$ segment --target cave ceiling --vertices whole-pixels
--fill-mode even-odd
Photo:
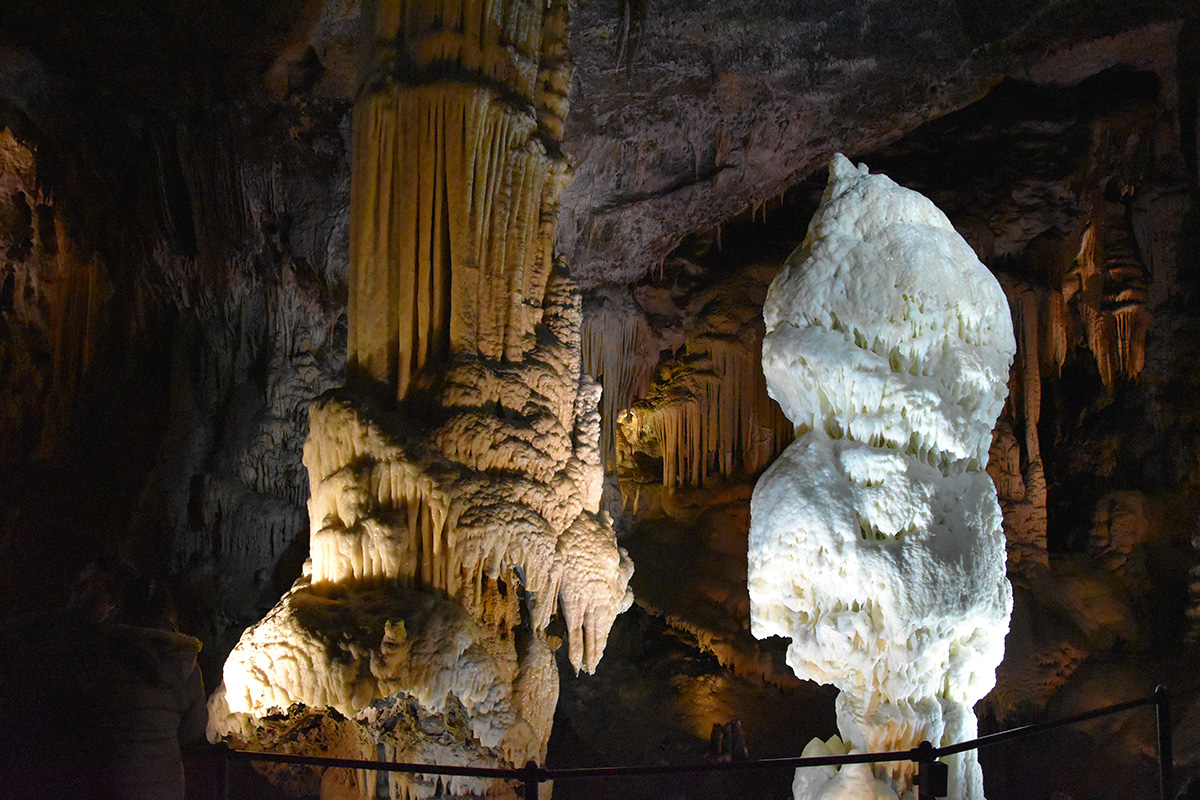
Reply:
[[[899,0],[843,2],[584,0],[573,5],[572,46],[576,69],[564,146],[576,176],[563,201],[557,244],[583,287],[634,281],[667,256],[686,234],[706,230],[771,200],[822,165],[834,151],[863,155],[935,118],[978,100],[1005,77],[1068,85],[1115,64],[1162,71],[1170,65],[1182,7],[1174,0],[1133,3],[1093,0],[1064,4],[1032,0]],[[158,2],[131,0],[121,3],[16,0],[0,27],[0,98],[14,127],[27,126],[32,139],[70,151],[101,150],[95,134],[134,135],[150,121],[193,117],[214,106],[264,107],[286,101],[349,102],[355,93],[355,47],[359,10],[355,0]]]
[[[303,2],[13,0],[0,23],[0,129],[0,230],[6,250],[1,275],[0,470],[22,503],[3,519],[28,561],[39,547],[48,561],[37,569],[3,568],[21,590],[44,591],[36,576],[49,572],[61,583],[89,555],[119,539],[133,559],[165,571],[233,570],[205,593],[232,607],[228,619],[251,618],[261,580],[287,583],[303,536],[307,481],[300,457],[310,399],[344,380],[350,127],[360,10],[355,0]],[[1112,164],[1086,165],[1099,152],[1118,161],[1122,147],[1136,149],[1161,187],[1136,212],[1147,232],[1182,196],[1189,140],[1178,133],[1200,69],[1195,21],[1178,1],[898,0],[843,2],[581,0],[573,5],[571,38],[575,68],[562,146],[575,177],[561,198],[556,247],[582,288],[594,345],[587,368],[605,381],[605,450],[611,446],[615,416],[635,402],[663,404],[722,355],[712,343],[754,342],[764,285],[802,236],[830,154],[841,150],[931,195],[990,266],[1057,292],[1089,213],[1082,183],[1110,178]],[[1066,444],[1045,458],[1051,481],[1088,475],[1058,494],[1063,541],[1083,541],[1094,502],[1114,475],[1133,487],[1186,484],[1195,461],[1190,441],[1155,428],[1164,420],[1189,420],[1194,380],[1174,367],[1192,324],[1185,314],[1148,339],[1146,380],[1113,401],[1087,355],[1064,366],[1084,372],[1040,425]],[[740,455],[744,475],[760,471],[790,434],[774,417],[747,355],[718,406],[776,431]],[[1152,302],[1171,312],[1172,279],[1162,270]],[[1118,444],[1109,431],[1118,423],[1144,427]],[[740,273],[737,286],[716,286],[721,268]],[[1181,402],[1144,413],[1151,395]],[[627,326],[628,341],[604,330],[610,320]],[[663,465],[656,461],[647,476],[663,482]],[[1097,130],[1116,143],[1096,149]],[[267,518],[271,537],[254,533]]]

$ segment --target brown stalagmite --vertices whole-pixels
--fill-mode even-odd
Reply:
[[[996,428],[992,450],[996,458],[989,462],[988,470],[997,486],[1003,514],[1010,570],[1017,571],[1048,564],[1047,538],[1046,487],[1038,433],[1040,417],[1043,377],[1060,371],[1066,356],[1066,333],[1063,297],[1060,293],[1001,274],[999,280],[1009,302],[1017,344],[1017,356],[1011,368],[1006,406]]]
[[[311,404],[304,463],[310,475],[310,568],[264,620],[248,629],[226,663],[224,683],[211,701],[210,737],[261,740],[261,726],[286,731],[298,720],[287,713],[293,703],[338,710],[343,720],[332,746],[314,740],[313,747],[374,758],[380,746],[402,761],[518,764],[543,759],[558,692],[547,626],[557,606],[566,618],[569,659],[579,669],[594,670],[615,615],[628,606],[631,565],[600,506],[598,386],[580,370],[580,297],[574,284],[552,257],[556,208],[569,171],[558,147],[569,70],[563,0],[379,0],[363,9],[375,32],[361,74],[367,77],[354,111],[348,371],[354,386],[324,394]],[[436,794],[511,797],[504,783],[412,777],[389,785],[393,798]],[[381,700],[416,716],[403,726],[381,726],[374,703]],[[466,711],[469,731],[443,718],[455,704]],[[534,626],[518,638],[522,601]],[[355,796],[374,796],[370,781],[354,788]],[[430,739],[423,730],[456,731]]]

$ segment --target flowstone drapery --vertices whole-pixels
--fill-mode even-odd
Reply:
[[[310,481],[310,558],[303,575],[265,619],[248,629],[225,664],[223,684],[210,701],[210,738],[292,752],[425,763],[511,764],[543,759],[559,691],[553,640],[545,631],[556,608],[562,611],[573,668],[594,671],[616,615],[629,605],[632,564],[616,544],[610,521],[600,509],[599,386],[580,369],[580,294],[551,254],[557,202],[568,172],[559,148],[568,76],[564,2],[473,2],[383,0],[363,10],[372,37],[354,122],[348,360],[349,386],[313,401],[304,458]],[[328,770],[320,780],[322,797],[511,796],[511,788],[499,782],[403,776]],[[277,777],[297,784],[317,780],[299,771]]]
[[[996,490],[985,470],[993,424],[1002,407],[1015,345],[1007,303],[999,285],[931,201],[837,155],[830,169],[830,182],[804,241],[772,285],[764,309],[763,366],[769,389],[797,428],[797,439],[759,480],[752,499],[748,565],[753,633],[791,637],[787,661],[799,677],[838,686],[837,717],[842,739],[811,743],[805,755],[907,749],[926,739],[937,745],[970,739],[977,729],[972,705],[992,687],[1012,606]],[[912,764],[889,765],[797,770],[793,791],[797,800],[910,796]],[[982,800],[982,777],[973,752],[950,759],[950,798]]]

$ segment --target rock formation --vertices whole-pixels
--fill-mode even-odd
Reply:
[[[796,435],[761,381],[761,306],[767,285],[801,238],[826,182],[822,171],[835,148],[928,195],[1003,282],[1019,341],[989,467],[999,487],[1015,602],[1006,654],[980,724],[1002,728],[1143,695],[1158,681],[1190,686],[1194,653],[1184,646],[1188,606],[1200,610],[1200,559],[1190,542],[1200,508],[1200,261],[1195,186],[1200,22],[1191,3],[629,1],[572,4],[571,109],[560,158],[529,99],[528,75],[564,77],[531,45],[475,71],[384,35],[360,48],[363,1],[112,3],[109,0],[10,0],[0,34],[0,616],[52,610],[90,559],[124,558],[173,588],[182,629],[204,641],[198,659],[210,690],[221,683],[221,665],[246,627],[263,619],[300,573],[310,548],[309,401],[349,381],[354,390],[325,397],[314,415],[314,457],[325,459],[313,525],[323,551],[315,573],[330,598],[361,593],[362,604],[321,606],[361,632],[351,641],[325,639],[334,655],[375,666],[391,685],[476,662],[512,687],[493,703],[457,683],[464,700],[372,700],[360,718],[299,706],[288,727],[256,729],[257,746],[379,753],[362,721],[400,733],[383,743],[435,761],[464,755],[433,740],[520,740],[550,703],[528,697],[551,680],[514,680],[516,654],[533,653],[526,677],[546,667],[532,624],[546,606],[504,567],[457,580],[459,589],[424,589],[423,553],[547,549],[562,519],[542,525],[549,494],[537,498],[517,485],[543,484],[548,464],[534,452],[567,450],[554,418],[573,392],[539,384],[526,403],[527,366],[560,350],[543,332],[575,313],[531,295],[486,309],[487,348],[525,355],[473,362],[469,329],[454,331],[450,305],[477,307],[500,284],[555,283],[546,261],[494,261],[512,275],[480,287],[475,265],[437,259],[434,218],[484,237],[557,207],[556,250],[582,288],[584,370],[603,384],[600,455],[608,460],[602,505],[637,564],[638,611],[617,619],[597,675],[563,682],[549,756],[553,764],[689,763],[705,758],[713,726],[742,721],[748,753],[792,756],[835,732],[832,688],[794,679],[780,640],[750,636],[746,554],[752,480]],[[992,749],[991,800],[1135,796],[1154,780],[1146,716],[1054,739],[1054,747]],[[508,138],[531,185],[545,177],[544,200],[522,199],[501,223],[438,188],[439,157],[450,175],[491,181],[503,159],[463,146],[452,171],[447,148],[457,143],[446,124],[501,124],[458,78],[513,72],[506,97],[526,110]],[[356,286],[355,301],[396,314],[367,331],[356,324],[350,381],[346,375],[351,183],[371,190],[397,217],[379,216],[380,225],[417,232],[412,254],[356,226],[355,269],[386,256],[386,269]],[[658,800],[669,793],[735,799],[782,796],[792,777],[730,775],[720,789],[649,781],[560,782],[562,800],[612,795]],[[350,172],[355,136],[433,156],[422,168]],[[1181,777],[1200,774],[1200,731],[1194,696],[1176,714]],[[414,39],[443,55],[457,51],[460,23],[426,25],[406,11]],[[1140,268],[1109,259],[1101,229],[1132,231]],[[443,502],[466,502],[450,482],[512,491],[476,496],[453,524]],[[425,653],[412,645],[429,631],[467,630],[447,649]],[[413,513],[420,536],[393,547],[388,525]],[[298,686],[294,697],[321,694],[350,711],[333,684]],[[463,429],[505,439],[503,449],[464,444]],[[390,575],[413,574],[413,594],[397,598]],[[313,790],[313,780],[297,770],[273,776]],[[453,587],[449,559],[427,581]],[[367,666],[360,695],[383,690]],[[382,458],[362,456],[361,441],[380,442]],[[555,198],[565,160],[576,178]],[[347,424],[346,451],[338,451],[336,425]],[[416,115],[389,118],[389,102]]]
[[[424,763],[520,764],[544,759],[559,690],[553,640],[545,631],[556,608],[561,608],[573,668],[594,672],[615,616],[632,601],[627,587],[632,568],[600,507],[599,386],[580,369],[580,298],[563,265],[551,260],[556,205],[567,171],[558,149],[568,76],[564,3],[385,3],[370,7],[369,67],[354,119],[348,369],[351,388],[328,393],[312,403],[303,460],[309,476],[310,558],[303,575],[264,620],[248,629],[224,666],[224,683],[210,702],[210,736],[252,745]],[[386,787],[389,797],[508,795],[504,784],[391,774]],[[320,782],[323,797],[375,797],[375,777],[330,770]],[[307,740],[315,713],[321,735]]]
[[[614,429],[614,464],[635,514],[642,482],[660,483],[669,493],[682,487],[698,487],[758,474],[791,437],[791,425],[767,394],[759,368],[762,332],[759,314],[763,287],[752,270],[748,275],[697,290],[686,305],[687,321],[674,332],[674,347],[650,348],[649,370],[645,359],[614,357],[620,345],[599,327],[605,317],[591,316],[588,329],[601,345],[593,348],[615,365],[618,388],[631,385],[636,389],[617,400],[619,411],[608,421]],[[650,471],[643,462],[654,462]],[[640,339],[642,329],[633,328]]]
[[[1067,343],[1064,303],[1061,294],[1002,275],[999,281],[1006,294],[1012,315],[1018,355],[1012,366],[1005,409],[997,423],[987,469],[995,482],[1003,514],[1010,572],[1024,572],[1048,565],[1047,526],[1047,488],[1038,427],[1041,419],[1043,378],[1058,375],[1066,355]]]
[[[772,394],[796,426],[798,438],[761,477],[750,505],[749,580],[753,633],[791,637],[787,661],[798,676],[838,686],[837,714],[842,740],[812,744],[807,752],[901,750],[927,739],[938,746],[973,738],[977,727],[972,706],[991,688],[1002,655],[1012,601],[995,489],[986,471],[992,426],[1004,402],[1008,370],[1015,348],[1008,308],[999,285],[932,202],[838,156],[830,167],[830,182],[805,239],[772,285],[764,307],[763,369]],[[906,795],[911,790],[912,764],[796,771],[796,799]],[[982,778],[974,752],[950,758],[950,798],[982,799]]]
[[[1132,187],[1115,187],[1120,195],[1097,202],[1091,220],[1083,234],[1077,259],[1063,290],[1064,299],[1068,302],[1078,296],[1088,344],[1094,354],[1104,383],[1111,386],[1117,378],[1132,379],[1143,369],[1145,358],[1145,339],[1151,321],[1147,306],[1149,276],[1138,250],[1131,220]]]

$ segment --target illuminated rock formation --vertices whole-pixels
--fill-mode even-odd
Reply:
[[[626,291],[595,292],[585,305],[582,332],[582,354],[585,367],[604,387],[600,405],[602,429],[600,451],[609,464],[615,453],[616,418],[645,394],[658,360],[660,342],[651,329],[645,312]]]
[[[758,473],[790,438],[791,426],[765,392],[757,366],[759,337],[710,331],[698,334],[689,341],[687,354],[659,364],[658,379],[648,387],[646,396],[634,402],[616,419],[618,467],[633,467],[635,453],[651,454],[662,463],[661,483],[670,491],[682,487],[702,487],[707,482]]]
[[[8,128],[0,127],[0,383],[13,387],[12,396],[0,408],[0,454],[9,459],[21,449],[21,424],[35,418],[40,429],[40,457],[50,457],[66,443],[69,433],[63,429],[82,378],[91,363],[101,337],[103,311],[115,290],[102,259],[73,242],[51,199],[40,186],[35,151],[15,138]]]
[[[1151,277],[1143,261],[1134,231],[1131,210],[1134,187],[1114,183],[1107,187],[1105,195],[1095,201],[1090,220],[1082,236],[1079,253],[1063,287],[1064,301],[1076,300],[1086,333],[1088,347],[1092,350],[1103,382],[1110,387],[1118,377],[1131,379],[1136,377],[1145,364],[1145,340],[1151,324],[1151,316],[1148,303]]]
[[[879,751],[910,748],[924,739],[940,745],[972,738],[977,728],[972,706],[993,685],[1013,598],[1005,573],[1004,543],[994,485],[985,471],[993,421],[1002,408],[1014,341],[1005,298],[998,284],[932,202],[838,156],[831,165],[829,185],[804,241],[771,287],[764,310],[763,366],[771,392],[797,427],[798,438],[762,476],[753,494],[749,552],[749,585],[754,635],[791,637],[787,661],[799,677],[838,685],[837,716],[843,740],[812,744],[811,751]],[[894,797],[911,791],[911,763],[865,768],[798,770],[793,789],[796,798]],[[973,753],[950,758],[950,798],[982,799],[982,776]]]
[[[686,487],[697,488],[759,473],[792,438],[792,425],[768,395],[761,371],[761,304],[775,268],[752,268],[716,281],[700,282],[687,271],[697,269],[682,258],[671,264],[677,275],[654,286],[643,286],[630,293],[616,289],[592,294],[583,325],[584,366],[604,384],[602,443],[607,462],[619,475],[625,507],[644,510],[639,498]]]
[[[310,560],[303,575],[264,620],[248,629],[224,666],[224,683],[211,702],[210,737],[279,748],[423,763],[517,764],[544,758],[558,692],[553,640],[544,631],[557,607],[564,617],[569,660],[576,670],[595,670],[615,616],[629,605],[631,566],[600,507],[599,386],[580,369],[580,294],[551,255],[557,202],[568,171],[558,148],[568,79],[564,3],[413,3],[385,0],[367,11],[374,33],[364,91],[355,109],[348,368],[351,388],[328,393],[312,403],[303,460],[309,475]],[[394,775],[387,780],[391,798],[511,794],[504,783]],[[330,770],[320,788],[325,797],[375,797],[374,776]]]
[[[471,352],[489,359],[521,360],[531,349],[550,270],[558,198],[568,179],[566,163],[559,150],[570,70],[566,54],[566,2],[474,2],[459,0],[383,0],[367,10],[374,42],[364,78],[369,88],[355,108],[349,345],[349,367],[394,389],[395,398],[404,398],[422,369],[451,353]]]
[[[1038,428],[1041,417],[1043,377],[1060,373],[1067,350],[1067,321],[1062,294],[1003,275],[999,279],[1008,300],[1017,348],[1009,379],[1009,391],[1004,411],[996,426],[987,469],[995,484],[1003,515],[1009,572],[1026,572],[1048,566],[1047,533],[1047,489]]]

